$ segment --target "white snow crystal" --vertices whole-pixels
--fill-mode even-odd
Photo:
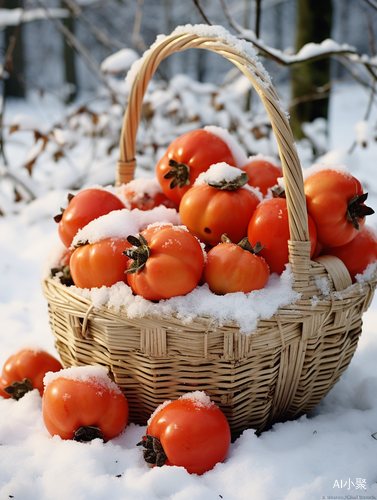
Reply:
[[[191,400],[197,408],[208,408],[212,406],[215,406],[215,403],[211,401],[210,397],[203,391],[194,391],[185,394],[178,399],[183,400]]]

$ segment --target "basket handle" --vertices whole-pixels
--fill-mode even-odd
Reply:
[[[306,289],[309,279],[310,257],[310,248],[306,202],[303,184],[302,170],[295,146],[292,132],[288,120],[267,74],[260,62],[244,50],[240,50],[239,46],[216,36],[204,36],[191,32],[176,32],[156,43],[145,53],[141,61],[141,65],[133,81],[129,96],[121,133],[119,160],[116,166],[116,185],[132,181],[136,164],[135,158],[136,150],[136,136],[141,116],[142,102],[149,82],[161,61],[171,54],[191,48],[199,48],[206,49],[221,55],[230,61],[236,66],[248,77],[261,99],[268,115],[277,141],[284,179],[290,232],[289,251],[289,259],[295,279],[295,290]]]

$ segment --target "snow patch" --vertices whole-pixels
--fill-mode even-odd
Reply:
[[[104,73],[113,74],[118,74],[122,72],[128,71],[134,62],[139,58],[139,54],[135,51],[128,48],[124,48],[113,54],[109,56],[101,62],[100,68]]]
[[[56,380],[61,378],[74,381],[92,384],[101,388],[106,389],[113,393],[122,394],[121,389],[110,379],[106,368],[99,366],[94,366],[88,365],[86,366],[72,367],[61,370],[57,372],[47,372],[43,380],[45,387],[47,386]]]
[[[106,238],[121,239],[126,238],[130,235],[136,235],[143,230],[149,225],[155,222],[162,223],[171,223],[173,224],[180,223],[180,218],[176,210],[161,205],[151,210],[145,211],[135,209],[131,211],[127,209],[115,210],[92,221],[83,228],[78,231],[72,242],[72,248],[83,242],[94,243]]]
[[[231,182],[238,178],[241,174],[240,169],[236,167],[231,166],[225,162],[221,162],[216,164],[211,165],[207,171],[201,173],[194,182],[194,186],[201,185],[207,183],[219,183],[223,181]]]
[[[349,170],[345,165],[334,165],[326,164],[328,165],[322,164],[315,164],[310,167],[306,169],[303,170],[303,174],[304,182],[305,182],[312,176],[318,173],[319,172],[326,170],[332,170],[341,174],[345,176],[346,177],[352,177],[352,175]]]
[[[93,288],[92,290],[69,287],[74,293],[91,301],[94,306],[98,308],[105,306],[126,314],[130,318],[139,318],[150,316],[160,319],[169,316],[174,315],[186,325],[190,325],[197,317],[211,317],[215,328],[230,324],[237,324],[242,334],[250,334],[254,332],[260,319],[269,319],[277,312],[278,308],[295,303],[302,296],[292,288],[294,280],[289,264],[280,276],[274,273],[270,276],[267,284],[263,289],[245,293],[231,293],[221,296],[216,295],[210,291],[207,284],[198,286],[187,295],[174,297],[166,300],[162,300],[157,303],[147,300],[140,296],[134,296],[130,287],[123,282],[119,282],[110,287]]]
[[[212,402],[209,396],[203,391],[192,391],[194,392],[186,393],[178,399],[183,400],[188,400],[192,401],[195,407],[200,408],[209,408],[215,406],[216,406],[214,402]]]

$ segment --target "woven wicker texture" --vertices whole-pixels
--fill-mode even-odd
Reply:
[[[255,428],[260,432],[275,422],[295,418],[312,410],[336,383],[353,356],[361,333],[362,315],[371,302],[377,280],[376,275],[367,283],[352,285],[348,271],[338,258],[326,256],[311,262],[308,238],[307,215],[301,168],[290,127],[276,94],[260,64],[229,42],[189,32],[167,36],[149,50],[134,80],[124,120],[120,142],[120,157],[116,169],[117,184],[129,182],[133,177],[135,166],[136,135],[140,119],[142,102],[148,83],[162,60],[172,53],[191,48],[204,48],[220,54],[230,60],[248,77],[258,93],[267,111],[278,143],[285,184],[290,227],[289,258],[295,280],[294,287],[302,296],[294,305],[280,308],[271,319],[259,321],[256,331],[249,335],[241,334],[236,324],[215,328],[211,317],[197,317],[188,326],[173,316],[162,318],[147,317],[130,319],[124,311],[115,312],[106,306],[98,308],[55,280],[49,279],[42,282],[43,291],[49,305],[50,325],[64,366],[102,365],[108,368],[110,375],[126,394],[130,408],[130,421],[144,424],[158,405],[168,399],[174,399],[189,391],[204,390],[223,410],[235,435],[248,428]],[[331,291],[324,295],[317,285],[319,277],[328,279]]]

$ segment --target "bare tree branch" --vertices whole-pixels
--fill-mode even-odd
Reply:
[[[372,55],[376,55],[376,49],[374,37],[373,28],[371,24],[370,16],[366,9],[364,9],[365,18],[366,18],[367,27],[369,42],[370,47]]]
[[[367,108],[365,113],[364,120],[365,122],[369,119],[375,99],[376,88],[376,84],[377,78],[372,69],[373,68],[369,68],[372,73],[374,80],[370,90],[370,96]],[[370,46],[371,52],[375,57],[376,54],[376,48],[373,31],[370,20],[370,16],[368,14],[365,8],[365,14],[367,25]],[[349,150],[349,153],[352,153],[357,144],[355,140]]]
[[[133,44],[137,47],[142,47],[140,48],[145,49],[144,44],[140,44],[140,32],[142,19],[144,4],[144,0],[138,0],[138,6],[137,11],[135,17],[134,27],[132,39]]]
[[[33,192],[31,188],[27,186],[27,185],[19,176],[12,174],[14,173],[9,172],[9,170],[4,167],[3,167],[1,168],[0,169],[0,178],[7,178],[11,179],[14,184],[14,185],[19,186],[22,190],[26,192],[30,198],[30,200],[32,200],[36,199],[37,195]]]
[[[68,44],[83,58],[86,63],[88,67],[94,75],[108,90],[113,98],[114,102],[117,102],[117,98],[115,93],[109,84],[106,78],[100,70],[99,66],[86,48],[59,20],[49,16],[48,10],[46,8],[44,4],[41,0],[36,0],[37,4],[46,10],[47,17],[52,21],[56,28],[65,38]]]
[[[112,37],[107,33],[100,29],[92,23],[87,20],[82,14],[83,10],[74,0],[64,0],[64,2],[71,13],[74,17],[86,27],[101,44],[109,48],[113,47],[118,50],[125,48],[125,45],[120,42],[116,39]]]
[[[317,100],[325,99],[330,97],[330,93],[327,91],[323,91],[317,93],[307,94],[291,100],[289,103],[289,109],[301,103],[306,102]]]
[[[255,33],[257,38],[259,38],[260,32],[261,13],[262,12],[261,8],[261,4],[262,0],[255,0],[256,4],[256,12],[255,29]]]
[[[200,5],[198,0],[193,0],[193,2],[199,11],[201,15],[205,21],[208,25],[212,25],[208,18],[206,16]]]
[[[363,0],[375,9],[377,10],[377,4],[376,0]]]
[[[279,64],[285,66],[292,66],[298,64],[316,61],[322,59],[341,56],[347,57],[352,62],[362,63],[375,81],[377,78],[376,72],[375,74],[372,68],[377,67],[377,63],[366,56],[359,54],[356,48],[345,45],[339,45],[335,44],[333,49],[324,50],[320,44],[311,44],[313,49],[318,49],[317,51],[313,50],[308,51],[309,55],[299,55],[305,54],[304,47],[296,54],[287,54],[282,51],[269,46],[259,39],[254,31],[244,28],[233,19],[226,4],[225,0],[219,0],[225,15],[229,24],[237,33],[239,38],[251,42],[259,52],[259,54],[274,61]]]

